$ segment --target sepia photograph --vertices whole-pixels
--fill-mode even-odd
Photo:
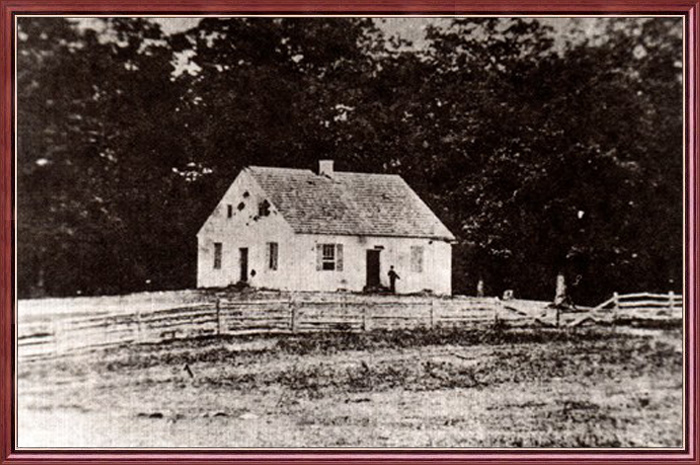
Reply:
[[[687,391],[686,152],[687,21],[684,15],[343,15],[171,16],[22,14],[14,16],[14,380],[14,438],[17,450],[100,449],[187,449],[616,450],[683,451],[688,445]]]

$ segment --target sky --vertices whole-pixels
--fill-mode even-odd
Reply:
[[[445,17],[440,18],[434,17],[430,18],[402,17],[390,17],[388,18],[376,18],[377,26],[388,36],[397,35],[400,37],[411,41],[418,45],[422,42],[428,25],[434,25],[438,26],[449,23],[450,19]],[[160,24],[163,31],[169,34],[180,32],[188,29],[197,25],[201,18],[191,17],[181,17],[179,18],[153,18],[154,21]],[[562,33],[567,30],[572,26],[573,22],[571,18],[540,18],[540,21],[553,27],[557,32]],[[596,18],[580,18],[577,23],[585,30],[591,30],[595,28]]]
[[[405,39],[420,43],[423,39],[426,27],[430,24],[434,24],[447,23],[449,20],[445,18],[377,18],[376,22],[379,28],[382,29],[387,36],[398,35]],[[155,17],[151,19],[160,25],[164,33],[171,34],[181,32],[196,26],[202,18],[200,17]],[[96,27],[98,22],[91,18],[75,18],[79,24],[85,27]]]
[[[382,18],[377,21],[379,27],[389,33],[397,33],[408,39],[417,39],[422,37],[425,27],[429,24],[434,24],[446,21],[442,18]],[[154,20],[160,24],[164,32],[169,33],[173,33],[180,32],[197,25],[201,18],[154,18]]]
[[[382,18],[376,18],[377,25],[388,35],[398,34],[407,39],[412,40],[421,40],[424,34],[425,29],[429,24],[437,25],[449,23],[450,18],[445,17],[439,18],[435,17],[429,18],[403,17],[384,17]],[[183,31],[197,25],[201,18],[191,17],[179,18],[154,18],[154,20],[160,24],[164,32],[169,33],[174,33]],[[551,26],[556,30],[562,31],[568,29],[572,24],[574,20],[569,17],[543,17],[540,21]],[[585,30],[590,30],[595,29],[595,25],[597,18],[577,18],[575,21]]]
[[[425,29],[428,24],[438,24],[446,22],[450,20],[443,18],[377,18],[377,25],[388,35],[398,34],[407,39],[412,40],[419,40],[423,37]],[[160,24],[163,31],[167,34],[171,34],[181,32],[196,26],[202,18],[200,17],[155,17],[151,20]],[[88,27],[97,23],[91,18],[74,18],[81,24]]]
[[[453,17],[407,17],[375,17],[375,24],[383,31],[386,38],[397,36],[402,39],[410,41],[415,49],[421,49],[426,45],[425,37],[426,29],[431,25],[440,27],[449,25]],[[539,17],[539,21],[553,28],[555,43],[563,44],[565,38],[570,37],[572,32],[576,30],[585,34],[594,32],[601,27],[600,17],[577,18],[567,17]],[[202,17],[191,17],[153,17],[151,21],[158,22],[165,34],[172,34],[184,31],[194,27],[201,21]],[[192,63],[187,53],[177,54],[175,76],[185,71],[196,72],[196,67]],[[94,18],[75,18],[80,26],[99,30],[104,27]]]
[[[415,48],[420,48],[424,43],[425,33],[428,25],[447,26],[450,22],[452,17],[379,17],[374,19],[377,25],[384,33],[387,38],[395,35],[401,38],[412,42]],[[539,21],[553,28],[555,40],[564,38],[575,29],[585,33],[595,32],[601,25],[600,17],[575,18],[569,17],[539,17]],[[150,19],[161,25],[162,30],[167,34],[181,32],[194,27],[201,21],[202,17],[154,17]],[[93,18],[73,18],[80,26],[94,28],[99,30],[102,26]]]

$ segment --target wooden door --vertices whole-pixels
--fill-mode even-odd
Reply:
[[[380,286],[380,250],[366,250],[366,284],[368,288],[374,288]]]
[[[248,248],[239,248],[240,256],[240,282],[248,282]]]

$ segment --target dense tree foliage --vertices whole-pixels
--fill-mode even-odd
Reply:
[[[401,173],[459,238],[454,247],[454,291],[473,295],[478,279],[486,280],[487,293],[498,294],[507,288],[524,297],[551,299],[556,273],[566,274],[575,301],[593,303],[615,291],[681,291],[683,268],[683,148],[682,39],[679,19],[604,19],[585,34],[556,30],[534,19],[456,18],[450,26],[429,27],[424,45],[414,47],[399,38],[387,39],[372,20],[358,18],[204,19],[195,29],[165,36],[157,24],[143,19],[107,18],[87,27],[56,18],[21,18],[18,26],[18,283],[21,296],[104,293],[194,286],[197,231],[238,171],[249,164],[313,168],[320,158],[335,158],[339,170]]]

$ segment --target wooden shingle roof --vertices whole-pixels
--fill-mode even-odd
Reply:
[[[267,194],[275,207],[296,233],[408,237],[454,240],[453,235],[401,177],[397,175],[336,172],[330,177],[317,174],[309,170],[262,167],[248,167],[247,171]]]

